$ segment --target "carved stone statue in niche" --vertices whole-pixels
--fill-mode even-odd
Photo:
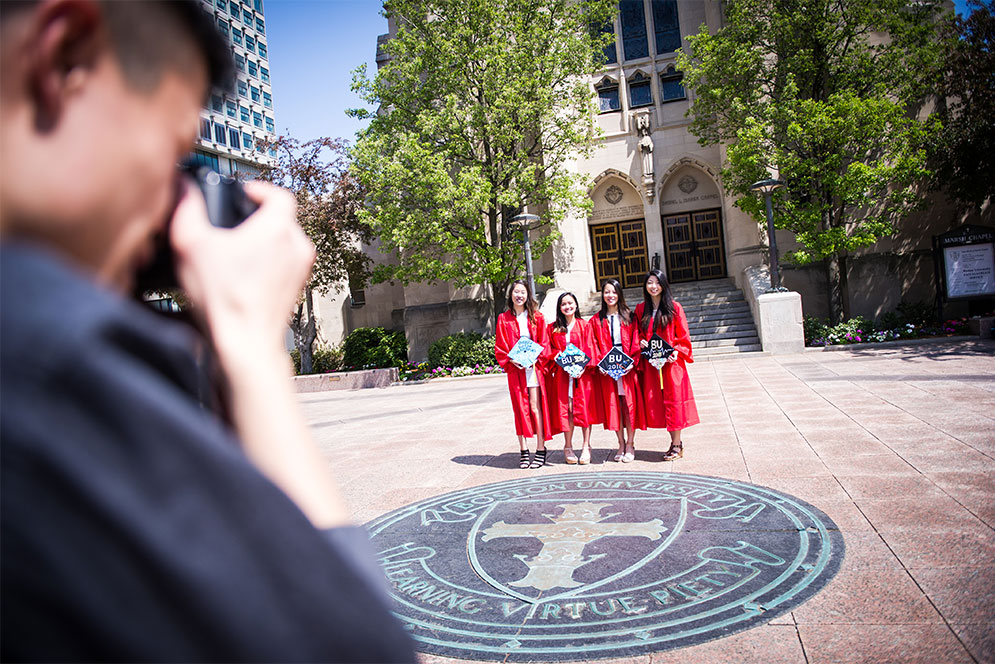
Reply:
[[[650,117],[648,112],[642,112],[635,115],[637,132],[640,136],[639,147],[642,159],[643,184],[645,185],[647,194],[652,197],[654,190],[653,184],[655,180],[653,157],[654,144],[651,135]]]

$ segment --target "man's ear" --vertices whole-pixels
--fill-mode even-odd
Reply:
[[[38,130],[44,132],[51,130],[57,123],[69,99],[76,94],[89,76],[103,48],[109,48],[109,42],[100,8],[93,0],[51,0],[42,4],[34,15],[30,34],[25,43],[32,52],[29,60],[30,94],[35,107],[35,125]]]

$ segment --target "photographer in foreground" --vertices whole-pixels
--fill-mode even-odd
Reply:
[[[414,661],[409,640],[389,611],[383,580],[362,530],[348,525],[346,510],[297,408],[282,340],[288,314],[310,270],[315,251],[295,222],[294,198],[280,189],[252,182],[246,190],[259,209],[234,230],[211,227],[199,192],[179,179],[176,164],[191,150],[208,88],[229,78],[231,55],[195,2],[118,2],[90,0],[3,1],[0,5],[0,391],[0,585],[0,654],[3,660]],[[164,320],[128,297],[136,273],[152,258],[155,236],[168,228],[179,281],[198,315],[203,338],[185,324]],[[196,360],[205,340],[213,350],[224,385],[226,421],[198,405],[204,381]]]

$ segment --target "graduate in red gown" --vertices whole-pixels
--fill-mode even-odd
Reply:
[[[682,430],[700,422],[685,363],[693,362],[691,342],[687,320],[681,305],[672,298],[668,282],[661,270],[650,270],[644,281],[644,302],[638,305],[634,313],[641,348],[646,348],[654,331],[676,350],[659,371],[644,360],[640,363],[641,383],[643,395],[643,415],[649,428],[667,428],[671,437],[671,447],[663,456],[665,462],[683,457]]]
[[[602,304],[600,312],[588,321],[595,352],[594,363],[599,361],[616,346],[635,361],[627,374],[616,380],[599,371],[596,378],[597,392],[598,419],[606,429],[617,432],[618,450],[613,459],[617,462],[631,462],[634,458],[635,429],[646,429],[641,412],[641,393],[636,368],[640,361],[640,347],[634,318],[625,301],[621,283],[615,279],[607,279],[602,290]]]
[[[550,418],[553,434],[564,433],[564,455],[566,464],[589,464],[591,457],[590,439],[592,426],[596,421],[597,406],[595,395],[595,363],[590,361],[579,378],[573,378],[555,361],[555,357],[571,343],[593,360],[594,353],[588,324],[579,316],[577,299],[572,293],[566,292],[558,297],[556,320],[548,326],[548,334],[552,361],[547,363],[548,376],[547,381]],[[572,445],[575,424],[582,428],[583,443],[580,457],[575,456]]]
[[[520,449],[520,468],[539,468],[545,465],[546,457],[545,441],[551,439],[548,412],[546,405],[544,368],[550,357],[546,323],[528,286],[524,281],[514,281],[508,295],[508,310],[498,316],[496,327],[495,356],[498,363],[506,372]],[[508,355],[521,336],[527,336],[545,348],[534,365],[525,368],[511,360]],[[527,438],[537,437],[537,451],[534,457],[530,456]]]

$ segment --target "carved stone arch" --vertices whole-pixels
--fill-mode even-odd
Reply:
[[[660,193],[667,184],[670,177],[681,168],[688,167],[694,168],[706,174],[713,180],[717,187],[721,188],[721,180],[718,168],[708,162],[697,156],[687,153],[674,159],[661,176],[658,186]]]
[[[642,200],[639,187],[636,181],[628,175],[614,168],[608,168],[596,177],[594,179],[588,188],[587,192],[588,196],[593,196],[594,192],[598,187],[602,183],[607,179],[615,177],[622,180],[631,186]]]
[[[602,78],[595,82],[593,86],[595,90],[598,90],[610,88],[617,88],[619,85],[619,78],[606,74]]]

